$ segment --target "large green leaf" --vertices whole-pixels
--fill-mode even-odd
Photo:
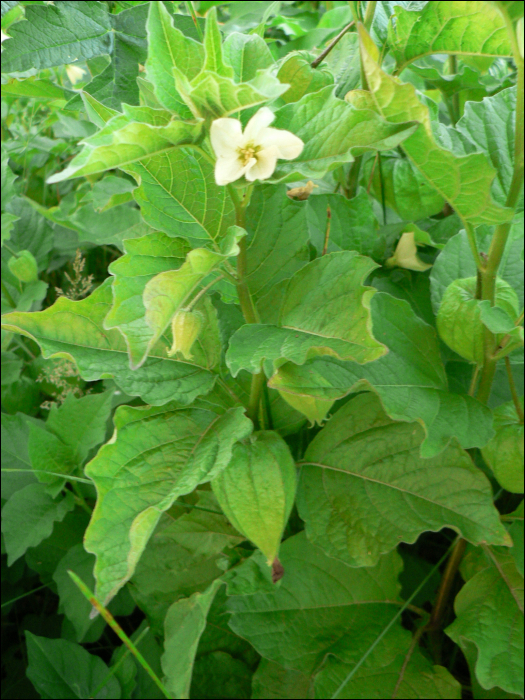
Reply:
[[[295,102],[302,98],[305,94],[313,93],[329,85],[333,85],[334,81],[333,75],[328,71],[321,68],[312,68],[311,64],[307,57],[298,53],[290,53],[281,64],[278,71],[277,76],[281,82],[290,85],[287,91],[283,94],[282,99],[285,103]]]
[[[485,547],[483,551],[475,551],[474,556],[474,566],[462,565],[462,573],[467,582],[456,597],[455,606],[456,620],[446,629],[446,633],[461,647],[470,643],[475,644],[477,655],[475,666],[476,677],[483,688],[488,689],[497,686],[508,692],[523,696],[524,625],[523,576],[518,572],[510,554],[497,548]],[[467,559],[466,564],[473,564]]]
[[[223,52],[225,61],[232,66],[234,73],[234,78],[236,82],[246,82],[255,78],[258,70],[264,70],[270,67],[274,64],[274,60],[265,40],[256,34],[242,34],[238,32],[233,32],[227,36],[223,46]]]
[[[276,118],[273,127],[290,131],[303,140],[305,146],[298,158],[289,162],[279,161],[272,181],[295,181],[305,178],[317,179],[344,163],[353,161],[356,156],[371,150],[389,150],[396,147],[413,132],[416,126],[410,117],[403,123],[389,123],[369,109],[354,109],[342,100],[335,98],[333,86],[328,86],[314,93],[307,94],[297,102],[283,107],[276,112]]]
[[[421,11],[410,11],[401,7],[396,7],[394,18],[388,25],[388,37],[391,51],[396,59],[399,71],[418,57],[441,53],[493,56],[511,56],[512,52],[506,28],[501,14],[487,2],[472,1],[467,4],[463,2],[439,1],[427,3]]]
[[[253,677],[252,684],[252,700],[273,700],[304,700],[314,697],[311,677],[298,671],[289,670],[273,662],[262,659]]]
[[[220,187],[215,183],[214,170],[208,159],[199,153],[188,148],[177,148],[156,157],[132,165],[128,169],[141,185],[133,193],[147,224],[172,236],[181,236],[187,238],[196,245],[202,245],[202,241],[215,242],[224,236],[228,227],[235,223],[234,207],[225,187]]]
[[[377,62],[377,51],[365,30],[360,28],[362,60],[371,93],[361,90],[348,93],[347,99],[358,106],[375,109],[385,119],[403,123],[412,120],[419,122],[417,129],[402,142],[402,148],[412,162],[432,187],[451,205],[461,218],[474,226],[486,223],[498,223],[511,220],[512,210],[505,209],[494,203],[490,195],[490,188],[496,172],[484,154],[476,153],[460,157],[438,145],[433,135],[429,109],[419,99],[413,85],[401,82],[383,71]]]
[[[28,630],[26,634],[28,658],[27,676],[42,697],[66,698],[95,697],[110,697],[121,698],[120,684],[100,657],[90,654],[81,646],[64,639],[52,639],[34,635]]]
[[[492,195],[497,203],[504,207],[511,183],[514,167],[514,155],[516,96],[516,87],[510,87],[484,99],[479,102],[472,101],[466,103],[463,117],[458,121],[456,128],[482,151],[487,155],[496,171],[496,176],[492,188]],[[518,206],[517,211],[523,210],[523,197]]]
[[[35,482],[35,476],[32,472],[32,467],[29,455],[28,447],[29,425],[30,419],[23,414],[12,415],[2,412],[1,417],[1,453],[2,475],[2,499],[8,499],[17,491],[29,484]]]
[[[66,169],[48,178],[48,183],[55,183],[71,177],[77,177],[119,168],[125,169],[138,161],[149,162],[150,159],[169,151],[174,147],[195,142],[200,136],[201,124],[173,120],[169,121],[169,113],[145,107],[141,107],[142,119],[149,119],[151,123],[144,121],[130,121],[138,116],[133,108],[128,107],[126,115],[119,115],[110,120],[101,131],[84,141],[86,145],[82,152],[76,157]]]
[[[372,298],[371,307],[375,336],[387,345],[389,353],[372,363],[363,365],[324,358],[315,359],[300,367],[289,363],[281,367],[270,381],[270,386],[280,390],[285,399],[311,397],[332,402],[353,391],[360,391],[364,388],[371,389],[377,393],[387,414],[395,421],[420,422],[426,433],[426,439],[421,446],[421,456],[432,457],[445,448],[453,437],[457,438],[464,448],[483,447],[493,436],[491,412],[482,404],[469,396],[449,393],[447,389],[447,381],[441,358],[435,330],[420,319],[406,301],[396,299],[384,293],[378,293]]]
[[[222,513],[215,497],[210,491],[198,490],[196,503],[187,503],[178,510],[184,514],[176,516],[177,503],[163,516],[149,541],[132,578],[133,597],[147,617],[149,623],[156,634],[161,634],[166,613],[170,605],[179,598],[189,596],[196,592],[202,592],[217,578],[223,574],[224,568],[228,566],[227,554],[229,549],[244,539],[230,524]]]
[[[303,532],[286,540],[282,545],[280,557],[286,573],[278,587],[269,582],[264,589],[248,590],[243,583],[244,576],[266,567],[263,557],[253,557],[235,570],[236,578],[229,585],[229,609],[233,614],[229,624],[233,631],[251,642],[263,657],[290,669],[310,673],[314,672],[329,653],[338,656],[342,653],[357,655],[367,643],[371,644],[396,613],[399,587],[397,577],[401,568],[401,560],[396,551],[384,557],[375,568],[352,568],[337,560],[326,556],[321,550],[310,543]]]
[[[25,9],[26,21],[18,22],[10,27],[11,40],[7,42],[2,57],[2,71],[7,72],[22,72],[32,68],[41,69],[87,59],[103,54],[109,54],[111,50],[111,19],[106,7],[102,3],[90,1],[75,1],[56,5],[30,6]]]
[[[230,463],[212,482],[212,488],[224,513],[235,528],[254,543],[265,554],[269,567],[277,557],[282,536],[295,500],[296,482],[296,468],[288,447],[282,438],[274,431],[261,431],[252,435],[248,443],[235,445]]]
[[[483,457],[492,470],[499,484],[505,489],[514,493],[523,493],[524,489],[524,427],[517,413],[514,402],[510,402],[497,407],[494,412],[496,435],[482,450]],[[523,397],[520,404],[523,412]]]
[[[185,118],[191,118],[191,112],[178,93],[172,69],[175,65],[190,81],[201,71],[204,61],[204,50],[200,43],[185,35],[174,24],[173,18],[167,11],[163,2],[151,2],[149,6],[149,12],[147,24],[148,40],[148,57],[146,63],[146,68],[148,79],[154,86],[156,96],[165,108]]]
[[[81,301],[72,301],[62,296],[52,307],[37,313],[13,312],[2,317],[3,327],[7,330],[24,334],[39,344],[45,358],[57,356],[73,360],[77,365],[81,376],[88,381],[113,377],[121,389],[131,396],[140,396],[146,401],[153,404],[161,404],[174,400],[189,405],[196,397],[210,391],[216,379],[209,371],[168,357],[167,352],[171,344],[170,339],[165,337],[161,339],[141,368],[130,372],[129,360],[124,337],[116,330],[105,330],[103,326],[104,318],[110,310],[112,301],[111,280],[107,279],[92,295]]]
[[[301,365],[312,356],[329,355],[342,359],[352,359],[361,363],[373,361],[385,354],[385,347],[373,338],[371,333],[370,300],[375,290],[362,286],[362,282],[376,266],[370,259],[348,251],[342,251],[319,258],[301,269],[289,281],[278,314],[278,326],[255,324],[245,325],[232,336],[227,354],[227,362],[234,377],[242,368],[257,374],[265,360],[273,361],[275,370],[288,360]]]
[[[328,208],[330,212],[330,223],[327,252],[333,252],[341,250],[353,250],[378,260],[383,260],[386,246],[386,240],[384,234],[379,231],[379,224],[374,214],[370,200],[365,191],[361,190],[357,196],[350,200],[340,194],[326,194],[309,197],[306,210],[309,231],[311,240],[320,256],[324,248],[328,223]]]
[[[24,554],[28,548],[36,546],[51,534],[55,522],[63,520],[67,513],[75,507],[73,495],[69,490],[64,497],[54,500],[46,493],[43,485],[38,483],[31,483],[14,493],[7,502],[2,511],[2,529],[9,567]]]
[[[173,697],[182,698],[189,698],[189,692],[195,656],[200,638],[205,628],[208,612],[215,596],[223,582],[217,580],[203,593],[195,593],[189,598],[177,601],[168,610],[165,622],[164,653],[162,657],[162,667],[166,677],[166,685]]]
[[[246,214],[247,242],[247,266],[245,278],[252,296],[256,301],[262,298],[275,284],[289,277],[310,260],[307,247],[308,239],[306,224],[304,203],[291,201],[286,195],[285,186],[263,185],[255,188]]]
[[[97,489],[97,502],[85,539],[86,549],[98,556],[95,570],[98,596],[108,602],[131,576],[140,557],[163,512],[168,509],[178,497],[194,490],[198,484],[211,480],[226,467],[231,457],[233,445],[251,432],[252,424],[244,415],[244,408],[226,409],[211,396],[207,401],[200,401],[188,409],[172,403],[162,407],[120,407],[115,414],[115,435],[86,467],[86,474],[93,479]]]
[[[485,476],[475,467],[470,458],[457,444],[449,446],[437,457],[421,459],[419,449],[425,433],[418,424],[392,421],[385,413],[377,396],[366,392],[348,402],[330,420],[309,446],[303,461],[297,502],[309,539],[323,548],[328,555],[339,558],[352,566],[371,566],[401,541],[413,543],[422,532],[450,527],[474,544],[485,542],[510,545],[510,539],[493,504],[491,487]]]

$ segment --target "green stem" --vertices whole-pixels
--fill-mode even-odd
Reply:
[[[76,499],[79,504],[89,515],[91,517],[92,513],[92,509],[88,505],[83,496],[78,485],[74,482],[70,482],[76,497]]]
[[[502,10],[502,14],[504,18],[512,47],[514,60],[517,68],[517,96],[515,126],[514,165],[513,175],[507,197],[506,204],[508,208],[515,209],[523,183],[524,167],[524,62],[519,51],[513,25],[506,11]],[[482,274],[482,299],[490,301],[493,306],[495,299],[497,275],[507,242],[511,227],[511,221],[497,225],[495,230],[489,251],[485,268]],[[485,359],[480,384],[478,399],[485,404],[489,399],[498,361],[494,356],[496,341],[494,334],[485,328],[484,347]]]
[[[365,29],[369,32],[372,24],[377,4],[377,1],[369,1],[367,5],[365,16],[363,22]]]
[[[508,356],[505,359],[505,363],[509,384],[510,389],[512,397],[521,426],[524,424],[524,414],[519,397],[512,372],[512,368],[510,360]]]
[[[259,319],[257,311],[252,299],[246,279],[247,273],[247,249],[246,236],[239,241],[239,253],[237,259],[237,272],[239,280],[237,284],[237,288],[241,309],[247,324],[259,323]],[[263,370],[257,374],[253,375],[252,379],[249,403],[246,415],[253,421],[254,426],[258,427],[258,418],[259,406],[263,389],[266,380]],[[246,211],[251,195],[253,184],[247,188],[242,201],[238,196],[234,188],[229,186],[230,195],[235,206],[236,212],[236,224],[240,227],[245,228],[246,222]]]
[[[451,109],[449,111],[453,125],[455,126],[460,116],[459,92],[457,92],[452,95],[450,105]],[[448,59],[449,75],[453,75],[457,73],[457,59],[455,55],[450,55]]]

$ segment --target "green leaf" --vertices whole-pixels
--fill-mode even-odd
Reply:
[[[388,346],[388,354],[372,363],[363,365],[324,358],[314,359],[301,368],[289,363],[280,368],[268,384],[281,391],[284,399],[288,399],[288,395],[305,396],[334,401],[352,392],[371,389],[377,393],[387,414],[394,420],[421,423],[426,433],[426,439],[421,446],[421,457],[433,457],[446,447],[452,438],[457,438],[465,449],[484,446],[493,436],[491,411],[470,396],[448,393],[447,382],[434,329],[419,319],[406,301],[395,299],[386,294],[378,293],[373,298],[371,304],[374,334]]]
[[[64,357],[75,362],[83,379],[90,381],[113,377],[120,388],[129,395],[140,396],[147,402],[158,405],[174,400],[188,404],[198,396],[210,392],[216,379],[210,372],[168,357],[167,352],[171,344],[168,338],[161,339],[140,369],[130,372],[128,355],[124,339],[118,331],[103,329],[103,320],[110,310],[112,301],[111,280],[109,279],[88,297],[81,301],[72,301],[64,297],[59,298],[52,307],[37,313],[24,313],[16,312],[2,316],[3,327],[7,330],[24,334],[39,344],[46,359],[55,356]]]
[[[26,71],[30,69],[40,69],[65,64],[70,64],[78,60],[85,60],[111,51],[111,21],[105,5],[89,0],[80,2],[70,2],[66,4],[37,6],[33,5],[28,6],[25,11],[26,21],[18,22],[10,27],[11,40],[7,42],[2,56],[3,60],[2,71],[9,73]]]
[[[276,284],[290,277],[310,260],[307,247],[308,237],[306,228],[305,205],[300,202],[295,202],[286,196],[285,186],[260,185],[254,191],[246,214],[247,242],[247,266],[245,278],[251,294],[257,302]]]
[[[128,169],[141,185],[134,192],[134,196],[141,209],[142,214],[146,222],[155,229],[162,231],[171,236],[181,236],[188,239],[192,244],[202,245],[202,241],[217,242],[225,235],[228,228],[235,223],[234,207],[225,187],[220,187],[215,183],[214,168],[206,158],[196,151],[184,148],[177,148],[144,162],[135,163]]]
[[[406,630],[398,627],[388,633],[379,647],[374,650],[367,660],[352,677],[349,681],[345,682],[359,660],[358,655],[354,653],[342,659],[330,656],[322,670],[315,678],[316,697],[331,697],[340,688],[336,698],[366,699],[372,696],[378,697],[431,698],[443,698],[458,700],[462,697],[462,686],[445,667],[433,664],[418,648],[411,649],[411,634]],[[370,647],[369,642],[362,645],[361,654],[366,653]]]
[[[53,500],[45,491],[43,486],[38,483],[31,483],[14,493],[7,502],[2,511],[2,528],[8,559],[8,565],[10,566],[25,553],[28,548],[36,546],[51,534],[54,522],[63,520],[66,514],[75,507],[73,495],[69,490],[65,496],[57,501]]]
[[[476,153],[460,157],[438,145],[433,136],[429,110],[418,98],[415,88],[409,83],[403,84],[397,79],[385,73],[378,64],[372,52],[377,50],[363,28],[360,32],[362,60],[371,92],[355,91],[348,94],[348,99],[360,107],[374,108],[383,118],[402,123],[412,120],[419,122],[417,129],[402,142],[402,149],[432,187],[449,203],[462,219],[474,226],[512,220],[512,210],[502,208],[493,201],[489,192],[496,173],[484,154]]]
[[[213,72],[225,77],[232,78],[234,74],[233,68],[224,61],[222,47],[222,41],[217,20],[217,10],[214,6],[206,15],[206,19],[204,39],[205,60],[203,70]]]
[[[1,357],[1,386],[7,386],[19,380],[24,363],[14,352],[2,352]]]
[[[25,632],[27,646],[28,660],[27,676],[42,697],[62,699],[89,697],[98,698],[120,698],[120,685],[101,658],[90,654],[82,646],[63,639],[51,639],[34,635],[29,630]]]
[[[221,687],[221,693],[230,699],[243,700],[248,697],[254,697],[251,693],[251,686],[252,672],[246,663],[222,651],[218,651],[196,658],[191,687],[191,697],[206,698],[212,698],[217,692],[217,688]]]
[[[8,261],[8,267],[12,274],[20,281],[26,283],[30,283],[36,281],[38,278],[38,269],[36,260],[29,250],[21,250],[17,257],[13,255]]]
[[[270,72],[259,72],[256,78],[248,82],[236,84],[233,79],[210,71],[203,71],[190,83],[181,71],[174,67],[173,71],[176,81],[177,90],[196,118],[215,119],[228,116],[245,109],[256,106],[274,99],[286,91],[287,87],[282,85]]]
[[[297,102],[283,107],[276,112],[276,118],[273,127],[290,131],[303,140],[305,145],[303,151],[293,162],[279,162],[271,181],[296,181],[304,178],[317,179],[344,163],[353,161],[355,157],[369,150],[389,150],[396,147],[413,132],[416,127],[413,122],[393,124],[386,121],[369,109],[354,109],[347,103],[334,97],[334,86],[327,86],[317,92],[305,95]]]
[[[398,64],[398,71],[402,70],[407,64],[419,57],[442,53],[493,56],[513,56],[506,28],[500,13],[488,3],[477,1],[470,2],[466,7],[463,2],[448,1],[428,2],[420,12],[409,11],[397,6],[393,22],[389,22],[388,37],[390,48]]]
[[[200,638],[205,627],[207,615],[216,593],[222,582],[218,579],[203,593],[195,593],[189,598],[178,601],[171,606],[166,616],[165,627],[164,653],[162,657],[162,667],[166,677],[166,685],[168,690],[174,697],[189,698],[189,692],[194,660]]]
[[[263,657],[287,668],[308,674],[314,672],[329,653],[338,656],[345,651],[362,650],[362,644],[370,644],[396,613],[399,587],[397,577],[402,565],[399,555],[395,552],[382,558],[375,568],[352,568],[337,560],[326,556],[322,550],[309,543],[303,532],[286,540],[282,545],[280,558],[286,573],[278,587],[268,583],[266,589],[253,591],[247,595],[237,595],[232,584],[228,584],[230,597],[228,606],[232,614],[230,625],[234,632],[248,640]],[[251,566],[265,567],[264,558],[255,556],[234,570],[237,579]]]
[[[23,97],[31,97],[39,99],[60,100],[67,99],[75,94],[62,88],[51,81],[46,79],[28,78],[29,79],[19,80],[13,79],[1,86],[2,95],[13,95]]]
[[[155,634],[161,634],[168,607],[179,598],[189,596],[196,592],[204,592],[213,581],[224,573],[224,566],[228,566],[227,554],[229,549],[244,539],[228,522],[222,512],[212,492],[198,490],[196,503],[186,503],[178,511],[184,513],[177,518],[175,512],[181,502],[175,503],[168,513],[162,516],[156,529],[149,541],[132,577],[133,597],[146,616]]]
[[[278,554],[282,536],[295,500],[296,482],[296,472],[295,465],[286,442],[276,433],[269,430],[252,434],[248,443],[235,445],[230,463],[212,482],[212,488],[224,513],[235,528],[254,543],[266,557],[268,566],[272,566]]]
[[[242,34],[238,32],[233,32],[227,36],[223,46],[223,53],[225,62],[233,67],[234,77],[235,82],[247,82],[257,77],[257,71],[267,69],[274,65],[274,60],[265,40],[256,34]]]
[[[148,163],[150,159],[172,150],[174,146],[193,143],[199,138],[201,131],[201,124],[178,121],[170,121],[164,125],[153,125],[143,122],[129,121],[126,117],[118,116],[110,120],[102,130],[93,136],[84,140],[86,147],[71,163],[66,169],[50,177],[47,181],[51,184],[73,177],[88,175],[118,168],[127,169],[131,164],[144,160]],[[155,119],[154,110],[145,107],[141,110],[151,110],[151,119]]]
[[[94,208],[96,212],[103,212],[132,200],[132,192],[135,187],[134,183],[125,178],[108,175],[95,183],[90,193],[84,196],[82,202],[92,202]]]
[[[219,265],[229,258],[238,255],[238,239],[244,235],[244,230],[233,226],[224,242],[223,252],[216,252],[203,248],[194,249],[187,254],[185,263],[178,269],[160,272],[147,281],[143,290],[142,299],[136,299],[132,307],[125,309],[124,323],[118,323],[119,329],[125,337],[129,350],[131,369],[135,370],[141,367],[163,334],[177,312],[188,305],[203,282]]]
[[[328,207],[330,211],[330,224],[327,253],[343,250],[353,250],[379,261],[383,260],[386,247],[386,237],[379,229],[379,225],[372,208],[370,200],[366,193],[362,190],[351,200],[339,194],[324,194],[309,197],[307,201],[306,213],[310,238],[319,255],[323,253],[328,223]]]
[[[517,568],[522,577],[524,573],[524,502],[522,501],[516,510],[508,516],[506,516],[510,522],[510,526],[508,526],[508,530],[513,540],[514,544],[512,550],[512,554]]]
[[[30,419],[24,414],[11,415],[1,412],[1,452],[2,474],[2,498],[7,500],[15,493],[27,485],[36,481],[35,476],[32,472],[32,467],[28,450],[28,440]]]
[[[146,63],[146,70],[148,79],[154,87],[156,97],[165,108],[185,118],[191,118],[191,112],[178,93],[172,69],[175,65],[190,81],[201,71],[204,61],[204,50],[200,43],[187,36],[175,26],[173,17],[168,13],[163,2],[149,3],[149,12],[147,24],[148,40],[148,57]]]
[[[86,474],[93,479],[97,488],[97,502],[85,539],[86,549],[98,556],[95,571],[97,581],[97,594],[104,601],[109,601],[131,576],[140,557],[163,512],[170,508],[177,498],[194,490],[198,484],[210,481],[228,464],[236,441],[245,437],[252,431],[251,422],[245,417],[243,408],[226,409],[214,401],[213,396],[209,400],[196,402],[190,409],[171,403],[161,408],[120,406],[114,417],[116,433],[110,442],[103,446],[86,468]]]
[[[371,179],[372,192],[378,201],[384,200],[387,205],[399,214],[400,218],[406,221],[417,221],[438,214],[443,208],[445,201],[441,194],[432,187],[410,160],[393,155],[388,154],[381,157],[381,164],[380,168],[373,160],[367,161],[363,170],[362,184],[367,186]]]
[[[445,527],[452,528],[470,542],[510,545],[509,535],[499,521],[499,515],[492,502],[492,490],[487,479],[472,463],[468,454],[456,445],[449,446],[437,457],[421,459],[419,450],[424,434],[418,423],[403,423],[392,421],[385,413],[377,396],[366,392],[346,403],[330,420],[309,446],[302,465],[297,504],[309,538],[329,555],[340,559],[351,566],[370,566],[376,564],[381,555],[393,549],[401,541],[413,543],[423,531],[438,531]],[[450,483],[457,485],[452,491]]]
[[[227,354],[227,363],[234,377],[242,368],[254,373],[261,370],[264,360],[272,360],[275,370],[287,360],[303,365],[312,356],[329,355],[343,359],[352,359],[361,363],[373,361],[385,354],[385,347],[371,336],[370,300],[375,291],[371,288],[362,286],[362,282],[376,266],[371,260],[352,252],[343,251],[319,258],[301,269],[289,280],[279,312],[278,320],[279,326],[255,324],[245,325],[232,336]]]
[[[495,201],[504,207],[510,187],[514,165],[514,124],[516,108],[516,96],[517,92],[515,87],[510,87],[492,96],[488,96],[479,102],[472,101],[466,103],[463,117],[459,120],[456,126],[457,130],[475,144],[477,148],[487,155],[496,171],[496,177],[492,186],[492,194]],[[523,211],[523,193],[516,210]]]
[[[47,485],[45,491],[54,499],[64,487],[65,479],[55,475],[60,474],[67,475],[73,473],[78,464],[74,457],[74,453],[71,446],[63,443],[56,435],[37,425],[29,424],[29,452],[31,463],[38,481]]]
[[[312,680],[309,676],[298,671],[289,670],[273,662],[262,659],[252,679],[252,699],[270,700],[303,700],[314,697],[313,693]]]
[[[457,596],[454,605],[456,620],[444,631],[461,647],[468,642],[475,643],[477,654],[475,669],[476,677],[482,687],[487,689],[497,686],[508,692],[523,696],[523,578],[517,570],[511,556],[505,551],[487,547],[477,555],[477,566],[472,573],[462,566],[462,573],[467,581]]]
[[[515,493],[524,493],[524,427],[517,413],[514,403],[510,402],[497,407],[494,412],[494,426],[497,434],[482,450],[483,457],[493,472],[500,485],[508,491]],[[523,412],[523,398],[521,398],[521,404]]]
[[[300,53],[291,53],[285,57],[279,68],[277,76],[281,83],[290,85],[287,91],[283,94],[282,99],[285,103],[298,102],[305,94],[314,93],[334,83],[334,77],[329,71],[322,68],[312,68],[309,59]]]

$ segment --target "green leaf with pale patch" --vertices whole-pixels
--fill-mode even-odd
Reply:
[[[498,223],[511,220],[513,215],[511,210],[502,208],[493,201],[490,194],[491,185],[495,175],[494,169],[484,154],[476,153],[460,157],[438,145],[433,135],[429,109],[419,100],[414,86],[408,83],[402,84],[399,80],[385,73],[377,63],[377,50],[365,30],[361,27],[360,32],[362,62],[371,92],[359,90],[348,93],[347,99],[358,107],[374,109],[385,119],[401,123],[413,120],[419,122],[417,129],[402,142],[401,148],[427,181],[453,208],[463,220],[473,225]]]
[[[305,145],[301,154],[293,162],[279,161],[271,181],[296,181],[304,178],[317,179],[344,163],[351,162],[360,154],[373,150],[390,150],[396,147],[416,129],[416,125],[409,119],[404,123],[389,123],[369,109],[353,109],[348,103],[334,97],[334,87],[330,85],[314,93],[307,94],[297,102],[283,107],[277,111],[272,127],[290,131],[303,140]]]
[[[396,59],[399,72],[411,61],[423,56],[445,53],[463,55],[492,56],[512,56],[512,50],[506,28],[501,14],[488,3],[480,1],[468,2],[438,1],[427,3],[421,11],[410,11],[401,7],[396,7],[394,18],[388,25],[388,38],[391,52]]]
[[[294,461],[287,445],[279,435],[272,431],[262,431],[253,434],[246,443],[235,445],[230,463],[212,482],[212,488],[223,511],[234,527],[257,546],[265,556],[270,567],[278,555],[281,538],[295,500],[296,482],[296,470]]]
[[[260,371],[265,360],[272,361],[275,369],[289,360],[297,364],[304,364],[309,358],[321,355],[329,355],[342,359],[351,359],[361,363],[374,361],[386,353],[384,346],[373,338],[371,331],[370,300],[374,293],[372,288],[362,286],[362,282],[376,266],[373,261],[354,252],[344,251],[324,256],[310,263],[297,272],[289,281],[278,315],[278,325],[249,324],[239,329],[231,339],[227,355],[227,363],[234,377],[243,368],[255,374]]]
[[[147,118],[154,124],[143,121],[131,121],[130,118],[137,118],[137,114],[120,115],[111,119],[101,131],[84,141],[85,147],[66,169],[48,178],[48,183],[55,183],[69,178],[97,173],[116,168],[126,169],[132,164],[142,160],[148,163],[150,159],[171,150],[176,146],[193,143],[199,138],[201,131],[201,124],[175,120],[168,121],[170,114],[143,106],[142,111],[151,111]],[[160,112],[157,116],[156,111]]]
[[[446,375],[441,359],[435,330],[419,318],[406,301],[395,299],[388,294],[378,293],[371,300],[374,335],[388,347],[388,354],[374,362],[361,366],[355,363],[338,361],[327,358],[317,358],[300,367],[291,363],[281,366],[268,385],[281,391],[283,399],[310,397],[334,401],[352,392],[370,389],[377,393],[387,414],[395,421],[421,422],[427,438],[421,445],[421,456],[433,457],[446,447],[452,438],[457,438],[464,448],[483,447],[493,436],[491,411],[481,403],[467,395],[453,394],[448,391]]]
[[[201,154],[188,148],[178,148],[142,162],[134,164],[128,168],[140,185],[134,192],[134,196],[141,209],[142,214],[146,222],[155,229],[162,231],[173,237],[180,236],[187,238],[194,246],[202,245],[202,241],[217,242],[225,235],[228,228],[235,223],[234,207],[226,188],[216,184],[213,165]]]
[[[173,17],[168,13],[163,2],[151,2],[149,6],[149,12],[147,24],[148,42],[148,57],[146,63],[146,72],[148,79],[152,84],[156,95],[162,105],[167,109],[185,118],[191,118],[191,112],[178,93],[172,69],[175,65],[190,81],[201,71],[204,61],[204,52],[202,44],[187,36],[175,26]]]
[[[171,338],[162,337],[141,368],[130,372],[129,359],[125,342],[118,330],[104,330],[103,322],[112,305],[111,279],[107,279],[90,297],[80,301],[72,301],[64,297],[59,298],[53,306],[41,312],[28,313],[14,312],[3,316],[2,321],[4,329],[23,334],[40,344],[44,358],[56,356],[74,360],[83,379],[87,381],[95,381],[101,378],[114,378],[119,387],[129,395],[140,396],[149,403],[159,405],[174,400],[189,405],[197,396],[208,393],[212,388],[216,379],[209,371],[169,357],[167,353],[171,345]]]
[[[205,628],[208,612],[215,596],[222,583],[218,579],[203,593],[195,593],[189,598],[177,601],[170,607],[167,613],[165,623],[164,653],[161,660],[166,679],[166,687],[173,696],[188,699],[195,656],[200,638]]]
[[[25,553],[28,548],[35,546],[51,535],[54,523],[63,520],[67,513],[75,508],[74,496],[69,490],[64,496],[56,500],[46,493],[43,485],[39,483],[31,483],[16,492],[11,496],[2,510],[2,529],[8,560],[8,566],[10,566]]]
[[[497,686],[505,691],[523,696],[524,646],[524,626],[523,577],[518,571],[510,553],[499,548],[485,547],[483,551],[477,549],[474,554],[474,566],[468,568],[465,561],[461,570],[466,583],[456,597],[454,607],[456,619],[446,630],[447,635],[461,647],[470,642],[475,644],[477,655],[475,666],[476,677],[481,686],[486,689]]]
[[[361,653],[366,643],[371,644],[396,613],[399,588],[397,577],[403,564],[396,551],[382,558],[375,568],[352,568],[337,559],[330,558],[306,539],[306,533],[302,532],[284,541],[279,557],[286,572],[279,585],[275,587],[269,580],[264,589],[260,584],[248,594],[242,579],[252,570],[266,569],[264,557],[255,555],[234,570],[234,582],[228,584],[229,600],[228,607],[232,614],[230,625],[234,632],[249,641],[263,657],[287,668],[309,674],[317,670],[328,654]]]
[[[352,566],[373,566],[381,555],[395,548],[400,541],[413,543],[423,531],[437,531],[449,526],[473,544],[487,543],[510,546],[510,539],[493,504],[490,484],[486,477],[474,466],[468,454],[456,444],[448,447],[438,456],[423,460],[418,453],[425,433],[417,423],[402,423],[391,420],[385,413],[377,396],[366,392],[346,403],[330,420],[309,446],[303,461],[297,501],[300,515],[306,524],[306,532],[311,541],[324,549],[329,556],[336,557]]]
[[[86,466],[86,473],[95,483],[97,490],[97,503],[85,539],[86,549],[98,556],[95,571],[97,582],[97,596],[108,602],[131,576],[140,557],[163,512],[169,509],[177,498],[194,490],[198,484],[210,481],[226,467],[231,457],[233,445],[252,431],[252,424],[244,415],[244,408],[226,408],[212,396],[207,400],[200,400],[187,409],[173,403],[160,407],[120,407],[115,414],[115,433],[111,441],[102,447],[96,457]]]

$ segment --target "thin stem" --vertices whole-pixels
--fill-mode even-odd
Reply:
[[[467,221],[463,221],[469,244],[477,267],[480,273],[484,271],[482,258],[481,258],[478,247],[477,240],[473,226]]]
[[[521,426],[524,424],[524,413],[517,390],[513,374],[512,373],[512,368],[510,360],[508,356],[505,359],[505,363],[509,384],[510,389],[512,397]]]
[[[202,289],[199,292],[185,309],[189,312],[198,302],[207,291],[219,281],[225,278],[225,274],[221,274]]]
[[[204,40],[203,33],[198,21],[194,6],[192,1],[188,1],[190,2],[185,2],[186,9],[192,17],[194,23],[201,42]]]
[[[414,635],[410,646],[405,657],[403,664],[400,670],[397,682],[391,697],[393,699],[397,698],[397,695],[402,682],[409,662],[419,642],[425,631],[425,626],[423,625],[416,631]]]
[[[435,631],[439,630],[443,622],[444,613],[448,604],[454,580],[466,548],[466,540],[460,538],[457,542],[447,563],[439,588],[436,601],[426,628],[427,631]]]
[[[451,107],[450,114],[454,127],[460,116],[459,93],[457,92],[452,95],[451,102]],[[452,54],[448,59],[449,75],[453,75],[457,73],[457,60],[456,56]]]
[[[372,24],[377,4],[377,1],[369,1],[366,10],[365,16],[363,20],[363,24],[368,33],[369,32]]]
[[[75,499],[79,504],[89,515],[91,517],[92,513],[92,509],[88,505],[83,496],[77,483],[71,481],[71,485],[75,494]]]
[[[347,33],[354,24],[354,21],[352,21],[342,30],[322,52],[311,64],[311,68],[317,68],[320,64],[332,50],[346,33]]]
[[[262,371],[252,376],[251,386],[249,402],[247,413],[247,417],[251,419],[255,426],[257,426],[259,421],[258,420],[259,408],[261,397],[266,379],[264,372]]]
[[[47,584],[44,584],[40,586],[27,592],[7,601],[3,602],[0,607],[3,608],[11,604],[32,594],[42,589],[47,587]]]
[[[479,374],[480,370],[480,365],[476,365],[473,372],[471,381],[469,389],[468,395],[473,397],[475,394],[476,387]]]
[[[331,211],[330,206],[327,206],[327,220],[325,236],[324,244],[322,253],[323,257],[327,252],[329,241],[330,232],[331,224]]]

